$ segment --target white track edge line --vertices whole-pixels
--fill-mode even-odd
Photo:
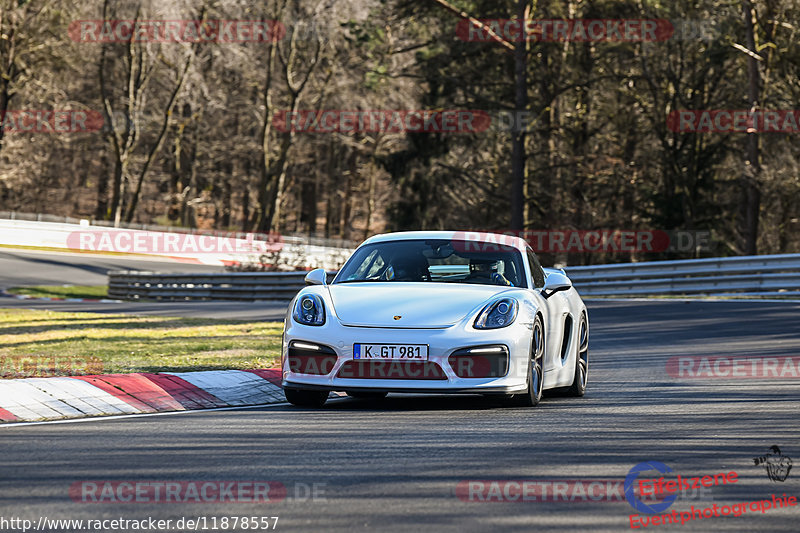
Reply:
[[[222,407],[217,408],[201,409],[147,413],[126,414],[103,416],[94,416],[71,419],[65,419],[45,421],[26,421],[0,423],[0,431],[14,427],[47,425],[90,422],[96,422],[112,420],[173,415],[180,415],[206,412],[251,409],[263,407],[273,407],[290,406],[291,404],[287,402],[282,402],[278,403],[260,404],[254,405]],[[349,399],[345,397],[338,398],[329,398],[327,402],[334,402]]]
[[[15,422],[13,421],[0,424],[0,429],[24,426],[45,425],[55,424],[76,423],[121,419],[146,417],[197,413],[213,411],[223,411],[241,409],[249,409],[261,407],[284,406],[291,405],[287,402],[280,403],[260,404],[256,405],[223,407],[215,408],[178,411],[172,411],[149,413],[124,414],[104,416],[94,416],[71,419],[65,419],[45,421],[27,421]]]

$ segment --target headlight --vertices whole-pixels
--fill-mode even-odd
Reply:
[[[293,312],[293,319],[300,324],[314,326],[322,326],[325,322],[325,310],[322,300],[318,295],[312,294],[306,294],[297,299]]]
[[[518,306],[517,301],[511,298],[504,298],[491,303],[484,307],[478,316],[474,324],[475,329],[495,329],[505,327],[513,323],[516,318],[518,310]]]

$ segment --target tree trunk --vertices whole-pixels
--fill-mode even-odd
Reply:
[[[294,142],[295,133],[292,130],[283,134],[278,160],[276,164],[277,170],[277,177],[275,185],[272,189],[273,193],[271,198],[271,202],[268,213],[269,226],[261,229],[271,232],[280,232],[281,228],[282,207],[284,200],[289,161],[288,156]],[[297,112],[297,100],[293,98],[293,103],[291,108],[292,112]]]
[[[375,197],[377,177],[377,168],[373,165],[369,165],[368,171],[370,172],[368,183],[368,187],[366,203],[367,212],[365,218],[365,224],[363,238],[365,241],[370,235],[370,231],[375,208]],[[373,159],[375,154],[373,150]]]
[[[278,43],[271,43],[267,57],[265,86],[263,95],[264,113],[261,131],[260,183],[258,190],[258,208],[257,231],[268,231],[269,217],[269,206],[272,205],[273,185],[271,177],[271,138],[273,111],[271,90],[274,61]]]
[[[119,156],[117,156],[115,163],[112,192],[113,191],[112,199],[111,214],[113,214],[113,218],[115,227],[119,227],[122,215],[122,198],[124,198],[125,192],[126,173],[125,169],[126,165],[126,161]]]
[[[107,150],[102,150],[100,169],[96,178],[97,180],[97,194],[95,214],[95,219],[100,220],[104,220],[108,215],[108,184],[108,178],[109,162]]]
[[[231,226],[232,195],[232,187],[231,185],[232,175],[223,176],[221,205],[222,213],[219,223],[222,229],[227,231]],[[231,167],[231,174],[233,171]]]
[[[526,158],[524,129],[515,120],[512,132],[512,162],[511,211],[511,229],[520,230],[524,228],[525,182],[525,162]],[[515,44],[514,55],[515,109],[518,114],[526,110],[528,102],[527,93],[527,78],[526,73],[527,53],[526,49],[527,43],[525,39],[521,39]],[[525,0],[518,0],[517,9],[517,16],[524,21],[527,12]]]
[[[6,80],[2,77],[0,77],[0,124],[1,124],[6,115],[10,101],[12,96],[9,92],[9,87],[10,81]],[[0,125],[0,151],[2,151],[5,128]]]
[[[5,118],[11,100],[15,94],[11,89],[13,83],[14,83],[21,72],[16,61],[16,29],[12,27],[6,30],[0,23],[0,32],[5,33],[3,36],[4,43],[0,43],[0,50],[7,56],[2,58],[3,65],[0,71],[0,125]],[[4,139],[5,128],[0,126],[0,151],[2,151]]]
[[[151,147],[148,153],[139,175],[136,187],[132,196],[129,208],[125,217],[125,221],[129,223],[133,220],[140,196],[144,181],[151,165],[162,146],[168,130],[170,122],[177,99],[182,89],[195,52],[191,50],[179,74],[178,79],[170,95],[166,106],[163,112],[160,129],[155,141]]]
[[[316,179],[316,173],[314,179],[306,179],[301,182],[300,187],[300,206],[298,219],[302,230],[312,235],[315,231],[316,205]]]
[[[744,241],[744,254],[753,255],[757,254],[757,247],[760,205],[761,196],[759,185],[759,180],[761,172],[760,157],[760,132],[752,132],[747,134],[746,141],[746,156],[741,180],[742,190],[742,210],[741,231]],[[752,55],[747,55],[746,60],[748,64],[748,102],[750,106],[750,111],[754,112],[760,110],[760,96],[761,83],[758,59]],[[756,53],[754,20],[755,14],[752,3],[748,0],[743,1],[743,16],[745,28],[746,45],[752,54]]]
[[[251,230],[252,227],[250,219],[250,190],[249,183],[245,183],[243,193],[241,207],[242,211],[241,228],[243,232],[247,232]],[[245,174],[249,177],[249,172]]]

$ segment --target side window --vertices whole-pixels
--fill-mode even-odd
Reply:
[[[534,286],[538,288],[544,287],[545,282],[545,278],[543,270],[536,255],[528,248],[527,253],[531,275],[533,280]]]

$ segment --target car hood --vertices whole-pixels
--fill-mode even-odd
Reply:
[[[489,299],[514,288],[497,286],[436,283],[424,282],[420,283],[406,282],[366,282],[356,283],[335,284],[328,286],[333,306],[337,316],[344,326],[354,326],[390,328],[443,328],[451,326],[463,320],[467,315]]]

